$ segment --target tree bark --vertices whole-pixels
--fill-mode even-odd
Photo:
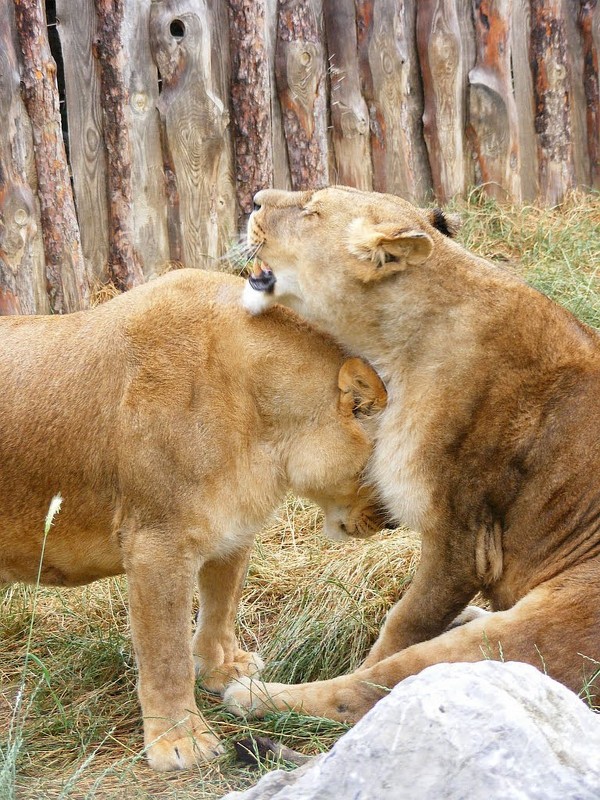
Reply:
[[[89,303],[89,279],[82,253],[60,120],[58,91],[56,83],[56,66],[50,52],[47,36],[44,11],[39,0],[15,0],[15,20],[20,47],[23,55],[22,74],[22,93],[32,127],[46,265],[47,287],[53,313],[66,313],[86,308]]]
[[[531,12],[529,0],[513,0],[511,27],[511,55],[515,100],[519,133],[519,147],[521,159],[521,167],[520,174],[522,199],[529,202],[535,201],[539,194],[539,181],[538,156],[535,132],[535,109],[532,72],[530,66],[530,44]]]
[[[169,236],[180,250],[180,258],[176,257],[177,249],[172,249],[172,260],[181,260],[185,266],[218,269],[219,258],[230,245],[232,216],[229,200],[232,190],[227,150],[229,114],[219,94],[212,63],[212,16],[205,0],[154,0],[150,14],[150,47],[162,81],[162,90],[158,102],[167,186]]]
[[[600,40],[599,32],[600,24],[600,4],[595,0],[582,0],[578,17],[578,21],[582,37],[584,61],[584,70],[583,79],[586,102],[586,120],[588,149],[590,160],[590,184],[596,188],[600,187],[600,100],[598,63]]]
[[[465,110],[465,89],[462,84],[463,58],[459,24],[454,2],[450,0],[420,0],[417,13],[417,41],[424,91],[424,112],[423,116],[424,136],[429,155],[434,191],[439,202],[445,202],[452,197],[463,193],[466,187],[465,173],[464,134]]]
[[[93,0],[81,0],[75,4],[70,0],[56,0],[56,29],[60,39],[63,67],[69,150],[68,155],[81,239],[83,256],[95,280],[105,281],[109,246],[108,201],[106,169],[106,153],[104,144],[101,100],[102,95],[97,62],[93,55],[93,45],[97,29],[97,18]]]
[[[365,190],[372,190],[372,172],[369,142],[369,111],[360,90],[355,7],[354,0],[324,0],[323,5],[327,42],[331,89],[330,93],[331,117],[336,167],[335,182]]]
[[[431,175],[422,130],[423,98],[414,32],[416,15],[415,6],[402,0],[356,0],[359,60],[359,70],[363,94],[368,104],[370,124],[370,139],[373,169],[373,188],[378,191],[394,193],[418,203],[423,201],[431,189]]]
[[[25,314],[34,314],[36,310],[35,303],[35,290],[32,273],[26,269],[26,253],[35,232],[33,198],[28,186],[10,177],[3,167],[4,160],[0,158],[0,315]]]
[[[275,54],[277,87],[281,106],[293,189],[299,190],[326,186],[329,182],[328,163],[326,93],[326,80],[323,45],[319,39],[316,21],[310,0],[279,0],[277,41]]]
[[[0,315],[19,314],[34,314],[36,310],[34,259],[33,247],[37,232],[36,213],[34,198],[26,178],[23,161],[25,112],[22,110],[19,91],[20,80],[18,63],[12,37],[12,10],[10,0],[0,0],[0,118],[3,123],[0,127]]]
[[[271,136],[272,123],[269,95],[269,69],[265,40],[265,0],[228,0],[229,18],[229,34],[232,68],[230,89],[233,114],[236,190],[239,206],[244,217],[252,211],[254,195],[259,189],[273,186],[273,160]]]
[[[104,138],[107,155],[107,180],[109,224],[108,276],[119,290],[124,291],[144,282],[144,277],[138,255],[133,247],[133,225],[132,206],[133,200],[129,108],[129,94],[125,83],[123,70],[125,58],[122,41],[122,31],[124,15],[124,0],[95,0],[98,25],[94,51],[100,67]]]
[[[540,193],[542,202],[554,205],[562,200],[564,194],[574,185],[574,175],[570,110],[570,90],[566,41],[562,16],[561,0],[531,0],[531,46],[530,53],[536,109],[535,120],[540,176]]]
[[[492,196],[517,202],[521,201],[520,163],[516,106],[512,86],[510,34],[510,22],[512,10],[512,0],[473,0],[476,46],[476,64],[469,74],[469,121],[467,129],[479,167],[480,178],[486,192]]]

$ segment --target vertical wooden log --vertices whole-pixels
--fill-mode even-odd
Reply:
[[[469,118],[467,131],[477,159],[481,180],[487,193],[500,199],[509,199],[514,202],[521,202],[520,167],[517,116],[512,86],[510,44],[510,25],[512,0],[473,0],[476,42],[476,64],[469,74]]]
[[[157,108],[159,93],[157,69],[152,57],[148,34],[151,0],[125,0],[123,27],[123,47],[127,56],[124,69],[124,77],[129,97],[129,117],[131,156],[131,174],[133,245],[134,251],[138,253],[146,278],[163,272],[170,259],[166,207],[166,199],[160,133],[160,120]]]
[[[233,113],[233,123],[236,185],[238,202],[244,217],[252,211],[253,197],[258,189],[273,186],[273,164],[271,134],[271,112],[269,96],[269,71],[265,39],[265,0],[229,0],[229,35],[232,65],[230,90]]]
[[[39,0],[15,0],[15,19],[20,48],[23,55],[21,84],[23,97],[32,126],[46,265],[47,282],[51,308],[54,313],[65,313],[85,308],[89,302],[89,279],[82,253],[61,127],[55,63],[50,53],[47,37],[44,12]]]
[[[569,96],[572,143],[572,149],[574,180],[575,185],[586,187],[591,186],[591,168],[587,142],[586,97],[584,83],[584,76],[585,70],[582,32],[579,23],[581,7],[581,0],[574,3],[570,0],[562,0],[562,16],[565,32],[568,83],[570,91]],[[572,5],[576,6],[575,13]]]
[[[109,226],[106,157],[103,135],[100,68],[93,56],[93,46],[97,36],[97,18],[94,0],[56,0],[57,24],[63,57],[70,151],[69,155],[84,257],[97,279],[106,280],[109,275]],[[138,253],[146,278],[162,270],[169,259],[169,246],[166,225],[165,195],[158,113],[156,107],[158,96],[157,71],[151,56],[148,39],[149,0],[125,0],[124,17],[122,27],[122,45],[128,57],[124,60],[123,75],[129,100],[127,111],[129,122],[131,157],[131,234],[134,253]]]
[[[439,202],[445,202],[453,196],[463,193],[466,187],[464,134],[466,101],[465,88],[462,81],[463,55],[458,20],[454,3],[450,0],[420,0],[417,13],[417,40],[424,90],[424,135],[429,155],[434,191]]]
[[[600,106],[599,73],[598,67],[600,42],[600,4],[595,0],[581,0],[578,18],[578,24],[581,32],[583,52],[583,83],[586,105],[586,124],[587,144],[590,162],[590,184],[596,188],[600,188]]]
[[[469,73],[475,67],[476,55],[475,29],[473,15],[473,0],[456,0],[456,8],[461,47],[461,70],[458,77],[460,85],[464,87],[464,105],[465,116],[464,120],[463,155],[465,189],[476,185],[477,180],[476,176],[477,168],[476,157],[467,134],[469,89]]]
[[[560,0],[531,0],[531,45],[530,54],[536,106],[535,119],[540,176],[540,197],[543,202],[554,206],[574,184],[572,132],[570,109],[570,88],[565,28]]]
[[[100,74],[92,50],[97,30],[97,21],[93,0],[74,3],[70,0],[56,0],[57,25],[63,58],[69,143],[69,159],[72,172],[74,193],[79,223],[83,255],[96,279],[106,279],[109,246],[108,196],[107,192],[106,159],[103,138]]]
[[[394,193],[416,202],[423,201],[431,188],[431,175],[422,131],[423,100],[416,47],[414,36],[416,8],[412,3],[390,0],[358,0],[356,4],[358,36],[359,66],[362,89],[369,109],[373,171],[373,188],[379,191]]]
[[[291,177],[283,124],[282,111],[276,89],[275,57],[278,23],[278,0],[266,0],[265,18],[267,59],[269,67],[270,103],[272,126],[273,180],[273,185],[278,188],[291,189]]]
[[[276,78],[283,119],[293,189],[305,189],[322,187],[329,183],[326,107],[326,78],[323,46],[319,38],[316,21],[310,0],[279,0],[279,7],[276,52]]]
[[[32,194],[25,185],[16,182],[4,168],[5,161],[0,158],[0,315],[23,314],[35,314],[35,301],[33,275],[26,270],[23,263],[26,248],[37,230],[32,222],[34,212]],[[4,137],[0,137],[0,150],[5,152],[6,144]],[[0,91],[4,88],[0,80]],[[0,69],[3,67],[0,57]]]
[[[522,200],[534,201],[539,193],[539,179],[538,158],[535,131],[535,106],[533,90],[533,81],[529,55],[531,22],[530,17],[530,0],[513,0],[511,36],[512,69],[519,138]]]
[[[237,201],[234,168],[234,147],[232,127],[227,123],[223,132],[222,151],[218,166],[218,174],[216,180],[218,188],[217,213],[217,239],[220,243],[218,252],[226,251],[231,243],[231,238],[237,234],[235,222],[240,216],[240,209]],[[227,119],[231,110],[229,101],[231,90],[231,50],[229,40],[229,21],[228,0],[211,0],[207,7],[211,45],[211,63],[213,90],[216,96],[221,98],[228,112]],[[220,268],[225,265],[218,261],[213,266]],[[245,218],[243,226],[245,232]]]
[[[335,157],[335,182],[365,190],[372,190],[372,174],[369,137],[369,116],[368,109],[360,90],[357,45],[356,19],[354,0],[324,0],[323,7],[328,52],[329,56],[331,120],[333,131],[333,146]]]
[[[133,247],[132,182],[129,106],[129,95],[124,78],[125,57],[122,40],[122,33],[124,14],[124,0],[95,0],[98,25],[94,51],[99,64],[101,83],[104,139],[107,155],[107,174],[109,229],[109,247],[108,276],[121,292],[142,283],[144,279],[138,255]]]
[[[153,0],[150,16],[150,37],[151,49],[162,80],[162,90],[158,103],[161,121],[164,158],[169,178],[167,197],[169,205],[169,234],[181,248],[181,259],[186,266],[216,268],[219,256],[228,248],[233,226],[230,217],[230,208],[224,198],[230,191],[223,165],[229,116],[216,90],[212,69],[211,17],[205,0]]]
[[[31,314],[48,310],[44,276],[43,250],[38,229],[38,213],[32,191],[27,179],[25,159],[27,150],[31,148],[29,123],[20,96],[20,82],[19,67],[13,39],[14,32],[12,0],[0,0],[0,118],[3,122],[0,126],[0,315],[13,314]],[[40,304],[36,298],[39,293],[46,299],[46,304]]]

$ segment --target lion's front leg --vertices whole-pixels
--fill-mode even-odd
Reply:
[[[246,575],[251,547],[236,551],[225,560],[209,560],[199,569],[198,578],[200,600],[197,627],[192,646],[197,673],[203,686],[210,691],[219,693],[233,680],[243,677],[257,677],[264,666],[258,654],[240,649],[235,633],[235,620],[240,597]]]
[[[197,554],[179,549],[176,532],[154,530],[128,531],[122,535],[122,546],[129,587],[129,597],[132,637],[139,671],[138,692],[143,716],[146,753],[150,766],[159,771],[185,769],[220,755],[222,748],[198,709],[195,700],[194,666],[191,645],[190,616]]]
[[[278,683],[266,683],[248,678],[233,682],[224,692],[224,701],[230,711],[240,716],[250,715],[256,717],[262,717],[268,713],[293,710],[310,716],[323,717],[341,722],[352,723],[358,721],[387,692],[385,688],[374,684],[368,680],[363,680],[358,672],[328,680],[303,684],[289,685]]]
[[[410,646],[437,636],[452,624],[481,586],[481,582],[475,568],[475,559],[469,551],[467,535],[453,537],[450,531],[439,531],[436,536],[423,536],[421,561],[409,589],[401,600],[390,610],[377,640],[359,670],[363,670]]]

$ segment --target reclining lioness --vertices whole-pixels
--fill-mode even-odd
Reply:
[[[194,659],[208,688],[220,691],[234,676],[251,674],[261,668],[260,658],[239,648],[234,631],[235,613],[254,536],[289,489],[314,500],[325,510],[325,531],[334,538],[370,536],[382,523],[371,492],[360,480],[371,449],[367,417],[385,407],[385,389],[371,368],[357,358],[347,359],[329,337],[319,333],[284,308],[254,320],[241,307],[243,279],[183,269],[136,289],[93,310],[62,317],[0,317],[0,583],[37,580],[45,517],[52,495],[63,494],[62,510],[48,536],[41,571],[41,583],[68,587],[124,572],[128,577],[131,626],[139,673],[139,691],[149,763],[158,770],[184,768],[219,753],[218,741],[197,709],[194,697]],[[196,577],[200,587],[200,615],[193,643],[189,622]]]
[[[377,642],[360,669],[354,674],[305,685],[235,683],[225,694],[233,710],[302,707],[307,713],[352,721],[361,717],[390,686],[436,662],[473,661],[495,657],[530,662],[578,692],[600,662],[600,335],[507,271],[468,252],[446,235],[449,227],[441,212],[425,212],[396,197],[336,187],[313,192],[260,191],[249,223],[248,239],[269,268],[246,285],[245,304],[255,314],[274,303],[289,305],[336,337],[346,348],[369,359],[387,384],[388,404],[380,419],[370,473],[392,515],[422,534],[422,560],[409,590],[389,614]],[[448,624],[481,591],[497,611],[446,631]]]

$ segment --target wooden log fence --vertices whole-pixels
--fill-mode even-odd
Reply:
[[[503,201],[557,204],[571,188],[600,189],[600,92],[599,88],[600,0],[133,0],[0,0],[0,314],[64,313],[87,307],[95,286],[110,282],[122,291],[178,265],[219,269],[251,210],[253,193],[264,186],[305,189],[336,183],[395,193],[417,203],[445,202],[476,187]]]

